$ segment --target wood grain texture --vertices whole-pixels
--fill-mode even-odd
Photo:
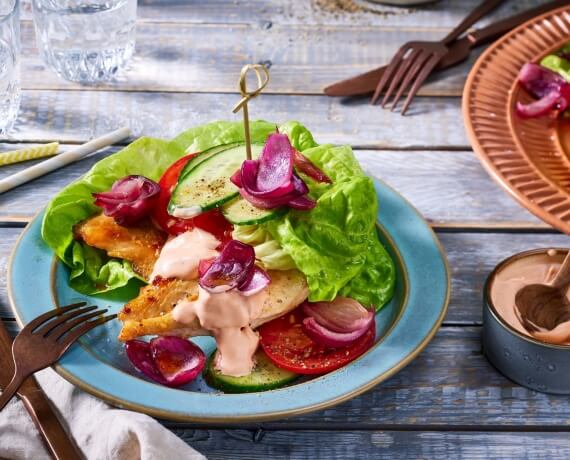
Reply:
[[[231,109],[238,99],[238,95],[218,94],[82,91],[53,91],[29,90],[23,92],[20,114],[9,140],[13,142],[57,140],[61,142],[82,142],[125,125],[130,126],[135,136],[144,135],[166,138],[173,137],[188,128],[218,119],[240,120],[239,116],[232,114]],[[367,99],[345,101],[321,96],[263,95],[250,104],[251,119],[268,119],[277,123],[289,120],[300,120],[310,129],[319,143],[349,144],[354,146],[378,149],[417,149],[421,150],[454,149],[470,150],[462,122],[461,101],[457,98],[418,98],[405,117],[369,104]],[[0,142],[7,139],[0,136]]]
[[[262,62],[271,66],[271,81],[264,93],[299,94],[321,94],[324,87],[338,80],[349,77],[386,63],[403,43],[412,39],[437,40],[445,34],[445,29],[421,29],[362,27],[356,29],[332,26],[274,25],[268,28],[266,24],[194,24],[142,23],[137,26],[137,51],[128,68],[117,76],[114,81],[93,86],[84,86],[64,80],[43,64],[36,48],[32,21],[24,21],[22,25],[22,88],[27,89],[81,89],[85,91],[103,90],[114,91],[237,92],[239,72],[243,64]],[[421,88],[419,95],[459,96],[469,69],[475,57],[456,68],[448,70],[433,78]]]
[[[431,5],[412,7],[401,7],[378,4],[367,0],[353,0],[352,5],[348,2],[337,2],[346,4],[344,8],[337,6],[326,6],[326,2],[315,0],[297,0],[284,2],[280,0],[212,0],[205,1],[195,0],[177,0],[166,2],[157,2],[153,0],[139,1],[138,15],[141,21],[162,21],[192,23],[254,23],[262,21],[269,21],[280,24],[336,25],[357,27],[361,25],[423,27],[454,27],[472,9],[478,4],[478,0],[444,0]],[[516,2],[508,2],[493,14],[493,18],[507,16],[539,3],[539,0],[520,0]],[[487,23],[491,18],[484,18],[480,24]]]
[[[427,430],[431,427],[448,430],[464,430],[482,426],[495,429],[507,430],[516,426],[523,426],[536,431],[559,428],[566,431],[570,412],[566,397],[537,393],[514,384],[498,373],[488,362],[480,351],[480,327],[443,327],[430,344],[410,365],[390,379],[361,396],[329,409],[299,417],[261,424],[239,425],[230,428],[266,429],[325,430],[397,429],[406,430],[411,428]],[[174,429],[204,427],[204,425],[181,424],[168,422],[167,426]],[[13,332],[17,328],[14,322],[6,324]]]
[[[217,430],[173,430],[177,435],[194,448],[207,455],[210,460],[267,459],[285,458],[299,460],[322,458],[333,460],[358,459],[440,459],[453,460],[457,459],[484,460],[496,458],[527,460],[565,460],[570,457],[570,441],[563,435],[552,433],[505,433],[483,432],[461,433],[447,432],[355,431],[332,432],[328,431],[279,431]]]
[[[414,151],[405,152],[389,151],[366,151],[357,150],[355,154],[369,175],[382,179],[401,193],[431,222],[436,225],[443,223],[477,224],[482,221],[491,222],[523,223],[537,226],[541,225],[539,221],[499,188],[483,170],[472,152],[436,152]],[[60,189],[83,174],[95,163],[117,148],[112,148],[19,187],[0,196],[0,220],[17,217],[23,220],[31,218],[35,213],[45,206]],[[0,178],[28,167],[30,162],[1,168]],[[65,151],[71,146],[65,145],[60,148]],[[16,146],[3,146],[11,149]],[[37,194],[38,189],[43,191]]]
[[[544,246],[568,246],[567,235],[523,233],[547,228],[517,205],[490,180],[471,153],[462,123],[459,94],[471,61],[445,73],[425,86],[422,97],[416,99],[409,117],[401,117],[368,105],[367,99],[341,100],[318,96],[324,85],[384,63],[401,43],[412,38],[440,38],[481,0],[444,0],[424,8],[402,8],[374,5],[375,13],[364,9],[352,12],[327,9],[320,0],[194,0],[139,1],[138,52],[129,69],[108,86],[80,87],[59,79],[39,61],[28,11],[23,24],[22,107],[15,131],[0,150],[17,148],[19,142],[58,140],[76,144],[126,124],[138,134],[169,138],[189,127],[216,119],[232,119],[231,108],[237,99],[234,79],[243,62],[271,63],[272,80],[269,93],[251,104],[252,118],[299,119],[311,129],[319,142],[347,143],[359,148],[358,155],[370,173],[383,178],[416,205],[440,230],[439,236],[448,254],[453,278],[451,305],[443,327],[425,351],[403,371],[368,393],[334,408],[289,420],[223,429],[166,423],[177,435],[212,459],[319,458],[476,458],[570,459],[569,427],[570,407],[566,397],[540,394],[515,385],[490,366],[480,351],[481,291],[486,275],[500,259],[520,250]],[[6,286],[7,259],[23,223],[65,184],[76,178],[110,149],[0,197],[0,316],[9,316]],[[508,1],[492,19],[518,12],[541,0]],[[0,178],[26,165],[0,168]],[[6,321],[9,331],[16,333],[16,322]],[[372,5],[366,0],[353,0],[360,5]]]
[[[455,327],[451,324],[476,323],[480,321],[482,283],[490,270],[501,257],[530,247],[567,244],[567,237],[560,235],[521,235],[516,237],[506,234],[460,234],[439,235],[448,253],[454,279],[452,283],[454,291],[446,324],[426,350],[404,371],[365,395],[342,405],[316,414],[264,425],[269,428],[292,427],[299,429],[316,428],[353,430],[359,426],[372,427],[452,424],[456,426],[501,425],[565,425],[570,416],[570,406],[566,405],[567,398],[536,393],[514,385],[496,372],[480,353],[480,327]],[[0,232],[0,262],[5,268],[8,249],[12,247],[19,230],[2,228]],[[0,278],[0,301],[3,313],[7,314],[6,282],[5,275]]]
[[[466,430],[484,427],[488,430],[509,430],[518,427],[540,431],[551,429],[567,430],[570,411],[567,397],[542,394],[528,390],[509,381],[496,371],[481,353],[480,327],[443,327],[427,347],[410,365],[390,379],[365,394],[330,409],[285,420],[248,426],[238,425],[230,428],[251,428],[262,427],[266,429],[325,430],[353,431],[362,428],[380,430],[392,429],[429,431],[430,427],[446,430]],[[176,428],[183,426],[168,422],[167,427]]]
[[[439,233],[439,238],[447,254],[452,276],[452,292],[450,306],[444,324],[451,325],[480,325],[482,320],[481,311],[482,290],[486,277],[498,262],[514,253],[529,249],[552,246],[559,247],[569,246],[570,238],[564,235],[548,234],[475,233]],[[9,256],[17,237],[23,229],[0,227],[0,267],[6,267]],[[6,281],[6,268],[0,274],[0,317],[13,317],[8,303]]]

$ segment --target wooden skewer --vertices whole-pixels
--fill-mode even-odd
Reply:
[[[16,187],[83,158],[87,155],[108,146],[118,142],[130,136],[130,128],[124,127],[100,137],[92,140],[70,151],[58,155],[5,178],[0,180],[0,193],[3,193]]]
[[[257,97],[269,82],[269,73],[267,67],[261,64],[248,64],[243,67],[240,73],[239,87],[242,98],[233,109],[233,113],[237,113],[241,108],[243,113],[244,134],[246,146],[246,153],[248,161],[252,159],[250,130],[249,127],[249,120],[248,103],[250,99]],[[255,91],[247,92],[247,74],[249,70],[253,70],[257,76],[258,87]]]

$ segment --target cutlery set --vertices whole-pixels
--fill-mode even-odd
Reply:
[[[83,335],[98,326],[115,318],[116,315],[101,316],[107,311],[93,306],[85,307],[86,303],[82,302],[51,311],[39,316],[24,327],[12,342],[4,326],[0,321],[0,384],[2,391],[0,398],[0,412],[17,392],[46,442],[48,448],[54,457],[59,460],[74,458],[80,458],[77,448],[61,424],[53,407],[31,374],[55,364],[69,348],[74,343]]]
[[[485,1],[464,20],[456,29],[440,42],[409,42],[402,46],[389,64],[348,79],[332,84],[324,89],[326,95],[336,97],[364,96],[373,93],[371,103],[375,104],[379,99],[383,91],[386,90],[382,103],[383,108],[387,104],[393,94],[397,90],[390,109],[395,110],[398,102],[403,94],[409,92],[401,113],[405,114],[412,100],[425,80],[433,73],[455,66],[469,57],[472,49],[492,42],[517,26],[539,15],[558,7],[567,5],[568,0],[555,0],[491,24],[480,29],[468,32],[465,36],[457,38],[474,23],[501,3],[500,1]],[[408,91],[410,84],[412,88]]]

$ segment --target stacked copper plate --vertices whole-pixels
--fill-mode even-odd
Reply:
[[[570,235],[570,123],[550,118],[523,120],[514,112],[516,101],[529,102],[530,98],[517,82],[518,71],[526,62],[537,62],[544,56],[551,53],[570,41],[570,5],[536,18],[517,28],[490,47],[478,60],[470,73],[463,94],[463,111],[467,132],[474,150],[485,167],[495,179],[529,210],[549,224]]]

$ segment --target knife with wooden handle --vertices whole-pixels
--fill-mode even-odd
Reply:
[[[434,70],[436,72],[454,66],[467,58],[471,49],[492,42],[519,25],[539,15],[559,7],[568,5],[568,0],[554,0],[497,22],[468,34],[464,37],[453,42],[449,47],[449,51]],[[383,66],[354,77],[332,84],[324,89],[325,95],[336,97],[359,96],[373,93],[387,66]]]
[[[84,458],[79,449],[61,424],[52,405],[36,381],[34,377],[29,377],[21,386],[18,392],[20,398],[45,441],[49,451],[56,460],[71,460]],[[12,340],[0,319],[0,388],[6,388],[14,371],[11,349]]]

